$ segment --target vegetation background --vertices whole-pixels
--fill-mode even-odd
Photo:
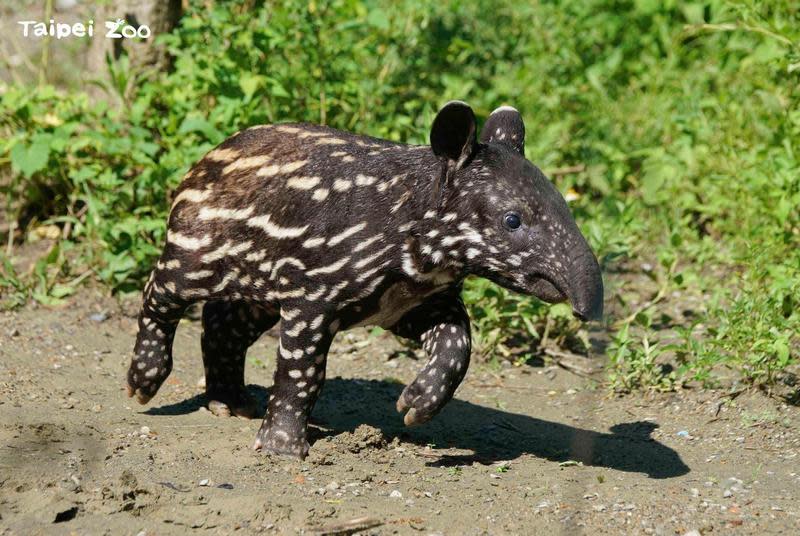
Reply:
[[[695,385],[738,389],[755,386],[798,399],[796,378],[800,339],[800,4],[791,0],[755,1],[602,0],[570,1],[295,0],[263,1],[190,1],[176,30],[158,38],[173,60],[165,71],[136,67],[125,55],[108,63],[109,76],[103,80],[73,64],[47,62],[47,53],[16,66],[7,58],[0,93],[0,180],[5,218],[0,291],[4,307],[16,307],[32,299],[52,306],[63,302],[81,285],[94,280],[115,293],[138,292],[162,246],[170,192],[191,164],[234,131],[259,123],[310,121],[399,141],[425,143],[435,110],[448,99],[467,100],[482,118],[502,103],[521,109],[529,132],[525,154],[553,177],[601,260],[605,272],[608,316],[603,326],[589,332],[570,318],[568,309],[512,294],[482,280],[471,280],[465,292],[473,316],[477,346],[488,360],[511,359],[518,363],[597,351],[607,354],[608,385],[615,390],[674,389]],[[87,90],[100,88],[105,99],[90,99]]]

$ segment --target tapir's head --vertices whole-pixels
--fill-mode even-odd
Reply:
[[[499,107],[488,118],[478,139],[475,115],[469,106],[459,100],[446,103],[435,118],[430,135],[432,151],[442,162],[442,173],[435,191],[440,219],[445,228],[437,238],[435,248],[463,263],[467,272],[486,277],[507,288],[553,303],[569,300],[576,316],[582,319],[600,319],[603,308],[603,286],[600,268],[595,256],[577,226],[563,197],[541,171],[524,157],[524,126],[520,113],[511,107]]]

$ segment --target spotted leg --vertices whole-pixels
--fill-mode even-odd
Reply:
[[[253,419],[257,412],[257,404],[247,391],[244,380],[245,357],[248,348],[266,331],[276,324],[279,319],[277,313],[266,310],[262,306],[241,301],[211,301],[204,304],[202,319],[203,328],[202,341],[202,350],[206,383],[206,394],[209,411],[218,416],[227,416],[234,415]]]
[[[272,390],[269,400],[267,412],[254,444],[255,449],[291,456],[303,459],[308,454],[307,427],[309,417],[324,382],[327,353],[338,326],[338,320],[329,322],[324,314],[306,312],[289,304],[283,303],[281,311],[282,320],[277,363]]]
[[[127,386],[128,396],[135,397],[140,404],[145,404],[153,397],[172,370],[172,345],[177,324],[190,303],[181,299],[169,289],[174,287],[173,283],[160,283],[160,272],[156,270],[144,290],[142,307],[138,320],[138,333],[134,349],[134,354],[127,375]]]
[[[460,288],[432,296],[422,304],[405,314],[391,330],[399,336],[421,342],[429,360],[413,382],[405,387],[397,402],[397,411],[405,413],[404,422],[408,426],[421,424],[429,420],[440,411],[451,398],[465,375],[469,364],[471,349],[470,327],[469,318],[460,296]]]

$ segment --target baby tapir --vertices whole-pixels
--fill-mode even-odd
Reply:
[[[485,277],[507,288],[552,302],[569,300],[579,319],[597,319],[602,315],[603,289],[599,264],[573,220],[564,199],[538,168],[524,158],[524,125],[519,111],[501,106],[489,116],[478,140],[475,114],[465,102],[448,102],[433,120],[429,146],[406,145],[307,124],[262,125],[239,132],[210,152],[189,171],[175,195],[169,218],[166,246],[145,288],[134,354],[127,378],[129,394],[143,404],[151,400],[172,369],[172,341],[179,320],[189,304],[204,300],[202,348],[209,408],[215,413],[254,417],[255,405],[244,387],[245,351],[260,335],[281,320],[277,367],[266,413],[254,448],[303,458],[308,453],[307,421],[324,382],[327,352],[336,332],[356,326],[376,325],[421,343],[429,359],[416,379],[404,389],[396,405],[408,426],[426,422],[450,400],[470,364],[470,321],[460,296],[462,282],[469,273]]]

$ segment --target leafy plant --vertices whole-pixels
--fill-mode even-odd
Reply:
[[[611,385],[617,391],[628,392],[643,388],[661,390],[672,390],[676,385],[677,381],[675,373],[659,360],[666,348],[654,339],[654,335],[651,329],[652,325],[652,319],[649,312],[640,312],[632,323],[627,323],[615,334],[609,347],[610,365],[610,372],[609,377]]]

